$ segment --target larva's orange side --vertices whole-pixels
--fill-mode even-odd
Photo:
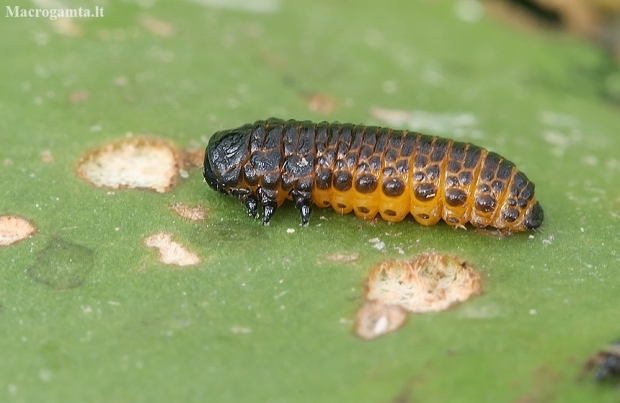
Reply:
[[[207,147],[204,168],[205,179],[212,188],[237,197],[245,204],[250,215],[257,217],[262,206],[264,224],[268,224],[275,210],[287,199],[293,200],[301,214],[302,224],[308,224],[311,203],[321,207],[332,207],[337,213],[346,214],[352,211],[360,218],[371,219],[380,214],[383,219],[393,222],[401,221],[410,213],[421,225],[433,225],[442,219],[451,226],[463,226],[468,222],[477,227],[491,226],[506,231],[524,231],[538,228],[543,221],[544,213],[534,194],[534,184],[509,161],[494,153],[472,144],[400,130],[370,126],[322,122],[317,124],[311,122],[285,121],[273,118],[214,134]]]

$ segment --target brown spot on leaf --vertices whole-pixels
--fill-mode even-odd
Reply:
[[[71,37],[79,37],[83,35],[84,31],[83,27],[75,22],[76,18],[68,17],[59,17],[51,21],[53,28],[58,34]]]
[[[161,232],[144,239],[144,242],[147,247],[153,247],[159,249],[159,262],[170,265],[183,266],[196,265],[202,260],[194,253],[188,250],[181,244],[172,240],[172,234]]]
[[[89,95],[88,91],[84,90],[76,90],[78,91],[74,91],[69,94],[69,101],[72,103],[78,103],[87,101],[89,97]]]
[[[41,161],[44,163],[50,163],[54,160],[52,152],[49,150],[45,150],[40,153],[40,155]]]
[[[208,211],[205,207],[200,205],[192,207],[180,202],[170,205],[170,209],[178,215],[184,218],[194,221],[201,221],[205,219]]]
[[[369,340],[394,331],[404,324],[407,318],[407,313],[404,308],[399,305],[391,304],[384,304],[378,301],[368,301],[356,312],[355,325],[355,333],[361,338]]]
[[[324,259],[328,261],[337,262],[342,262],[344,263],[357,261],[359,258],[359,253],[342,253],[338,252],[333,254],[325,256]]]
[[[129,79],[125,76],[116,76],[118,77],[114,77],[113,81],[112,81],[115,86],[127,86],[129,83]]]
[[[529,391],[525,394],[513,400],[514,403],[538,403],[557,402],[557,389],[560,382],[562,382],[564,375],[552,369],[552,366],[544,364],[532,370],[531,376],[532,380],[530,383]]]
[[[317,93],[311,93],[304,96],[309,111],[318,113],[326,115],[334,112],[337,108],[337,103],[335,99],[329,95]]]
[[[36,229],[33,224],[26,220],[16,216],[9,215],[5,216],[0,216],[0,246],[7,246],[29,237],[34,233]]]
[[[123,140],[109,144],[89,152],[78,162],[76,169],[79,177],[99,187],[120,188],[149,188],[161,193],[169,191],[177,182],[179,170],[183,165],[180,153],[173,144],[156,138],[141,136]]]
[[[201,149],[188,149],[183,152],[183,158],[186,165],[197,167],[203,167],[205,155],[205,149],[203,148]]]
[[[140,19],[140,23],[146,30],[152,34],[163,37],[170,37],[174,35],[175,31],[174,27],[169,23],[159,19],[150,16],[146,16]]]

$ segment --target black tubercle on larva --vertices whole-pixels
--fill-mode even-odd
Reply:
[[[491,225],[505,231],[522,231],[536,229],[542,224],[544,213],[535,196],[533,183],[509,161],[499,155],[472,144],[400,130],[361,125],[271,119],[216,133],[210,140],[206,150],[203,171],[206,182],[215,190],[235,196],[245,205],[249,215],[257,217],[262,213],[263,223],[268,224],[279,205],[287,198],[292,200],[299,211],[303,226],[308,223],[313,202],[323,208],[331,205],[341,213],[354,210],[359,217],[372,218],[378,211],[388,221],[401,221],[405,213],[403,206],[423,225],[432,225],[442,217],[449,225],[461,226],[468,221],[476,226]]]

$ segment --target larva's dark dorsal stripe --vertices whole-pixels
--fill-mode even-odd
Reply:
[[[245,204],[250,215],[257,217],[262,207],[263,221],[266,225],[275,211],[287,198],[293,200],[301,213],[302,224],[308,224],[311,203],[323,207],[331,206],[342,215],[353,211],[361,218],[370,219],[379,214],[387,221],[400,221],[409,213],[422,225],[433,225],[442,219],[452,226],[463,226],[468,222],[477,227],[491,226],[507,231],[523,231],[538,228],[543,220],[543,211],[534,194],[534,184],[509,161],[497,154],[475,145],[408,131],[370,126],[322,122],[317,124],[307,121],[271,119],[216,133],[207,146],[204,165],[204,178],[212,188],[237,197]]]

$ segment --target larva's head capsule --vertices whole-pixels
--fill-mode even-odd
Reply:
[[[230,189],[238,184],[241,178],[241,167],[245,161],[249,158],[249,142],[251,127],[247,125],[236,129],[221,131],[214,134],[210,140],[206,149],[203,170],[203,176],[211,188],[223,193],[227,193]]]
[[[211,166],[208,155],[209,154],[208,149],[206,150],[203,168],[203,175],[208,185],[215,190],[223,192],[225,191],[222,188],[218,186],[217,178]]]
[[[527,211],[524,221],[524,225],[527,230],[534,230],[540,227],[543,221],[544,217],[544,212],[540,204],[536,201],[532,208]]]

